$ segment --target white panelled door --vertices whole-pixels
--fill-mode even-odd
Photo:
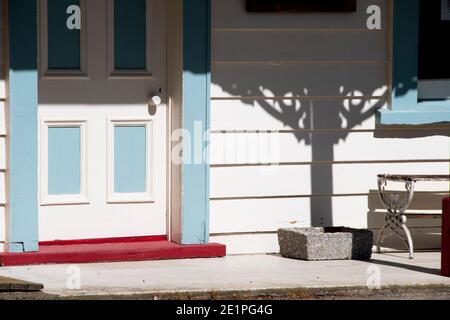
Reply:
[[[165,0],[40,0],[40,24],[39,137],[39,193],[40,211],[39,228],[40,240],[101,238],[166,234],[167,154],[167,126],[165,51],[166,47],[165,28]],[[148,97],[160,96],[162,104],[156,105]]]

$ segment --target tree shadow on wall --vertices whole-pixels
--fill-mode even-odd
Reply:
[[[292,73],[281,75],[279,79],[274,73],[266,84],[261,83],[266,77],[253,73],[247,73],[239,78],[231,76],[232,71],[229,76],[225,75],[215,79],[214,84],[220,86],[223,91],[235,97],[241,97],[240,101],[249,106],[262,109],[275,119],[282,123],[283,127],[294,135],[298,143],[303,143],[310,146],[312,151],[311,180],[311,213],[311,226],[329,226],[333,225],[332,195],[340,190],[333,190],[333,176],[334,146],[347,138],[352,129],[362,124],[366,120],[374,116],[374,112],[385,104],[385,97],[371,98],[386,95],[386,87],[376,81],[367,81],[366,87],[355,90],[354,79],[344,76],[342,84],[335,88],[331,84],[337,83],[336,79],[307,79],[304,84],[289,78],[289,74],[295,77]]]

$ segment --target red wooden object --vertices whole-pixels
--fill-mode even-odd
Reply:
[[[450,277],[450,197],[443,200],[442,226],[441,247],[441,274],[444,276]]]
[[[39,241],[39,246],[67,245],[82,244],[91,244],[114,243],[118,243],[139,242],[158,241],[162,241],[167,240],[167,237],[163,235],[159,236],[145,236],[127,237],[105,238],[92,239],[68,240]]]
[[[39,252],[19,253],[0,253],[0,266],[28,265],[37,264],[80,263],[113,262],[116,261],[137,261],[152,260],[198,258],[221,257],[226,255],[226,246],[214,243],[201,245],[181,245],[165,240],[157,240],[153,237],[148,238],[144,237],[138,237],[136,238],[125,238],[123,242],[111,241],[109,243],[107,239],[92,241],[75,241],[48,243],[39,243]]]

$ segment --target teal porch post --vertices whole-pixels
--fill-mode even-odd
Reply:
[[[37,158],[37,87],[37,0],[15,0],[8,3],[9,37],[9,109],[8,115],[9,133],[8,168],[8,179],[9,183],[7,205],[8,210],[7,229],[7,247],[9,252],[26,252],[38,250]]]
[[[211,0],[184,0],[183,5],[183,96],[182,127],[190,133],[192,144],[192,155],[200,150],[193,147],[200,142],[192,139],[203,139],[204,135],[209,131],[210,93],[210,26]],[[208,242],[209,234],[209,161],[194,161],[191,158],[189,163],[184,163],[182,170],[182,183],[181,244],[202,244]],[[202,140],[201,145],[202,155],[207,149],[207,142]],[[201,136],[197,133],[201,127]]]

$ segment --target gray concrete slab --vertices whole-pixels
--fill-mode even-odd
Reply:
[[[44,284],[44,293],[62,297],[96,295],[121,295],[176,292],[209,292],[307,288],[311,289],[356,288],[404,286],[410,287],[431,286],[442,288],[450,288],[450,278],[439,276],[440,260],[440,252],[417,252],[415,260],[410,260],[407,253],[398,253],[374,254],[371,261],[302,261],[289,259],[274,255],[250,255],[230,256],[222,258],[113,263],[69,265],[50,265],[11,267],[0,268],[0,275]]]

